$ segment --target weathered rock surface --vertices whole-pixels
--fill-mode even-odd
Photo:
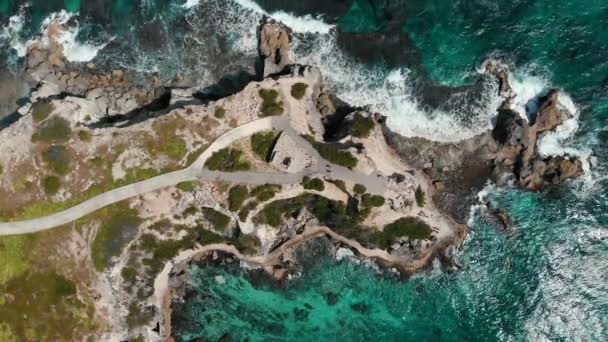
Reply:
[[[260,42],[259,46],[260,54],[264,61],[263,77],[281,72],[287,65],[291,64],[291,61],[289,57],[289,46],[291,39],[291,29],[283,24],[272,19],[266,18],[260,29]]]

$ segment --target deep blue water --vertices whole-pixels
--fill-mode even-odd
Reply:
[[[190,302],[183,315],[193,329],[178,331],[183,340],[217,339],[227,333],[236,340],[366,340],[519,341],[523,340],[580,341],[600,341],[608,339],[608,213],[606,167],[608,159],[608,2],[597,0],[505,0],[315,1],[258,1],[259,9],[250,1],[203,1],[191,10],[179,7],[184,1],[148,1],[141,3],[115,0],[90,13],[90,1],[35,2],[27,12],[29,25],[19,34],[25,38],[37,31],[38,23],[50,12],[64,8],[95,14],[82,22],[79,39],[100,42],[115,36],[114,43],[96,57],[100,64],[118,65],[145,73],[155,69],[168,77],[177,70],[191,74],[201,86],[210,85],[224,72],[245,69],[255,53],[255,24],[264,11],[298,24],[294,41],[295,57],[299,61],[321,65],[328,84],[349,101],[371,104],[389,115],[389,124],[405,134],[423,135],[451,140],[460,135],[485,130],[490,106],[476,103],[472,110],[429,110],[417,99],[415,87],[421,81],[453,86],[471,84],[477,77],[476,69],[488,56],[497,56],[509,63],[518,83],[518,89],[537,92],[556,86],[568,93],[580,111],[579,130],[563,144],[579,151],[592,151],[596,161],[590,175],[556,190],[536,194],[512,189],[490,189],[489,198],[516,221],[516,232],[508,237],[475,216],[471,233],[458,255],[462,270],[448,275],[436,267],[405,282],[379,276],[365,266],[329,258],[320,261],[314,269],[280,289],[254,283],[239,271],[200,267],[191,282],[201,295]],[[403,39],[396,43],[386,40],[386,46],[376,46],[360,37],[378,33]],[[0,13],[6,17],[18,11],[17,3],[4,0],[0,2]],[[367,55],[357,51],[357,46],[375,46],[378,53]],[[334,306],[326,301],[329,292],[339,295]],[[220,286],[213,277],[222,274],[228,283]],[[7,45],[2,46],[2,55],[15,57]],[[348,33],[356,44],[344,43]],[[296,13],[287,17],[280,10]]]

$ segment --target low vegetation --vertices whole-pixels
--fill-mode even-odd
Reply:
[[[422,240],[431,238],[432,231],[431,227],[421,220],[413,217],[408,217],[406,218],[402,218],[392,223],[385,226],[381,235],[377,237],[376,242],[379,247],[385,249],[389,248],[398,238],[405,237],[414,240]]]
[[[53,104],[47,101],[41,101],[34,103],[32,106],[32,116],[33,120],[37,123],[41,122],[47,118],[51,114],[54,109],[54,108]]]
[[[217,106],[215,109],[214,114],[215,118],[219,119],[223,119],[224,118],[226,114],[226,109],[221,106]]]
[[[355,184],[353,188],[353,192],[358,195],[362,195],[366,193],[367,190],[365,186],[361,184]]]
[[[90,142],[92,138],[92,136],[90,132],[86,130],[79,130],[78,133],[79,140],[83,142]]]
[[[278,101],[279,94],[276,90],[272,89],[259,89],[259,95],[263,101],[262,103],[260,117],[265,117],[272,116],[281,115],[284,111],[282,102]]]
[[[227,229],[230,222],[230,217],[214,209],[205,207],[202,210],[204,217],[208,220],[211,225],[213,229],[219,232],[223,232]]]
[[[296,99],[301,100],[304,96],[308,87],[308,84],[307,84],[299,82],[294,84],[293,83],[291,90],[291,95]]]
[[[251,165],[249,161],[247,161],[243,155],[243,152],[237,149],[233,148],[225,148],[216,152],[206,161],[205,165],[209,170],[216,171],[233,172],[242,171],[246,171],[250,169]]]
[[[229,205],[229,210],[233,212],[238,211],[249,197],[249,193],[248,188],[244,185],[234,185],[229,191],[228,199]]]
[[[64,146],[60,145],[53,145],[48,148],[43,154],[43,159],[52,171],[60,175],[66,175],[70,169],[70,153]]]
[[[58,193],[58,192],[61,187],[61,181],[58,177],[54,176],[47,176],[42,180],[42,184],[44,192],[49,196],[52,196]]]
[[[262,132],[256,133],[251,136],[251,143],[252,149],[256,156],[262,160],[268,162],[272,153],[272,149],[276,141],[278,135],[272,131]]]
[[[306,176],[305,175],[302,182],[302,186],[307,190],[313,190],[321,192],[325,189],[324,183],[321,179],[317,178],[312,179]]]
[[[153,156],[160,154],[162,154],[174,160],[181,160],[188,154],[187,146],[185,140],[179,136],[177,132],[186,128],[187,124],[186,120],[178,116],[171,116],[155,121],[152,126],[152,127],[157,136],[154,136],[149,134],[145,136],[144,145],[148,153]]]
[[[57,143],[63,143],[67,142],[70,138],[72,131],[69,122],[61,117],[57,116],[54,116],[42,123],[32,137],[32,142]]]
[[[184,181],[186,182],[181,182],[176,185],[176,189],[177,188],[182,191],[187,192],[189,192],[194,191],[195,187],[195,183],[191,181]]]
[[[315,139],[310,136],[306,136],[306,138],[319,153],[326,160],[338,165],[349,168],[355,168],[358,162],[357,158],[352,155],[349,151],[343,150],[336,144],[324,143],[313,140]]]
[[[369,137],[370,134],[375,125],[374,121],[371,117],[362,115],[361,113],[356,113],[353,118],[349,125],[348,129],[348,133],[354,137],[365,138]]]
[[[260,204],[256,201],[250,201],[243,207],[242,207],[238,214],[240,222],[245,222],[249,216],[250,212],[254,210]]]
[[[380,207],[384,205],[385,203],[385,199],[383,196],[367,194],[363,194],[361,198],[361,204],[365,207],[371,208],[372,207]]]
[[[27,235],[20,235],[18,236],[12,236],[0,237],[0,259],[2,262],[2,267],[0,267],[0,286],[1,286],[10,279],[20,276],[28,270],[30,263],[28,251],[31,246],[31,236]]]
[[[142,221],[138,215],[136,210],[129,208],[125,203],[114,207],[109,216],[104,218],[102,223],[91,245],[91,250],[95,268],[99,271],[103,271],[110,263],[112,257],[119,255],[123,247],[127,243],[134,237],[137,232],[138,228]]]
[[[263,202],[267,201],[271,199],[281,190],[281,185],[266,184],[265,185],[261,185],[254,188],[251,192],[251,196],[256,198],[258,202]]]
[[[424,207],[425,203],[425,193],[422,189],[420,185],[419,184],[417,188],[415,191],[415,198],[416,202],[419,207]]]

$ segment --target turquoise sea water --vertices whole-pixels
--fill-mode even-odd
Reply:
[[[573,149],[592,150],[596,160],[592,171],[582,180],[538,194],[511,189],[489,188],[489,199],[515,219],[516,230],[507,236],[477,217],[472,220],[472,233],[459,251],[460,271],[448,275],[436,267],[405,282],[380,276],[366,266],[324,258],[311,270],[282,289],[252,281],[238,271],[203,267],[196,271],[191,284],[199,291],[179,316],[186,321],[177,335],[184,341],[216,340],[227,334],[235,340],[268,341],[418,340],[425,341],[604,341],[608,336],[608,153],[608,3],[600,0],[489,0],[451,1],[429,0],[388,1],[360,0],[333,2],[305,1],[297,3],[266,0],[256,2],[272,15],[281,10],[297,12],[300,20],[305,14],[322,15],[326,24],[336,25],[337,32],[406,34],[413,44],[420,56],[418,67],[404,60],[402,67],[417,76],[445,85],[469,85],[476,77],[476,68],[489,56],[499,56],[524,76],[522,83],[534,77],[542,79],[543,87],[555,86],[566,90],[580,110],[579,131],[565,144]],[[141,71],[160,70],[170,74],[176,70],[195,72],[202,86],[215,73],[231,71],[255,51],[254,24],[261,15],[258,9],[252,10],[253,0],[201,0],[199,7],[188,10],[178,7],[185,1],[101,1],[103,11],[82,25],[80,40],[114,38],[115,46],[101,52],[97,59]],[[326,75],[341,95],[347,97],[353,87],[359,99],[370,100],[381,99],[389,113],[405,120],[416,120],[401,93],[395,94],[393,84],[382,84],[394,69],[377,62],[333,60],[332,56],[351,54],[348,46],[327,45],[327,33],[319,33],[320,22],[311,19],[306,26],[314,29],[295,38],[312,42],[297,57],[331,64]],[[33,1],[31,22],[22,35],[27,38],[49,12],[64,9],[86,11],[92,1]],[[16,1],[0,0],[0,17],[16,14],[19,6]],[[143,28],[156,27],[162,34],[142,35]],[[204,34],[215,39],[194,48]],[[326,300],[329,293],[337,294],[337,302],[331,306]],[[444,113],[428,125],[435,125],[450,118]],[[227,284],[218,284],[213,278],[221,273]],[[5,45],[1,54],[11,53]],[[388,53],[397,54],[394,45]],[[223,61],[226,52],[231,62]]]

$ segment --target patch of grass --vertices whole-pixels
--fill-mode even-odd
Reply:
[[[103,271],[110,263],[112,257],[119,255],[124,245],[134,237],[142,220],[137,214],[137,210],[131,209],[125,204],[114,208],[111,214],[102,224],[98,230],[94,240],[91,245],[92,255],[95,267],[99,271]]]
[[[195,183],[192,181],[184,181],[186,182],[181,182],[176,185],[176,189],[177,188],[182,191],[187,192],[189,192],[194,191],[195,187]]]
[[[305,137],[319,153],[321,157],[335,164],[345,167],[349,168],[353,168],[357,165],[358,161],[356,157],[355,157],[348,151],[340,149],[336,144],[331,144],[315,141],[313,137],[309,136],[305,136]]]
[[[46,119],[51,114],[54,109],[54,108],[53,104],[47,101],[39,101],[32,105],[32,117],[34,121],[34,122],[38,123]]]
[[[258,201],[263,202],[267,201],[273,198],[276,194],[278,192],[282,189],[280,185],[265,184],[266,185],[261,185],[254,188],[251,192],[251,196],[255,197]]]
[[[214,114],[215,118],[219,119],[223,119],[224,118],[226,114],[226,110],[221,106],[219,106],[215,108]]]
[[[293,85],[292,84],[291,93],[292,97],[296,99],[301,100],[304,96],[308,87],[308,84],[298,82]]]
[[[70,154],[66,147],[59,145],[53,145],[48,148],[43,154],[43,159],[47,164],[52,171],[60,175],[66,175],[70,169]]]
[[[10,330],[16,341],[68,341],[81,340],[83,331],[92,331],[96,329],[93,318],[94,312],[91,308],[80,301],[76,295],[76,285],[69,279],[54,272],[47,272],[33,273],[29,272],[13,279],[2,287],[1,293],[11,297],[10,305],[0,305],[0,321],[3,325],[2,330]]]
[[[4,170],[3,171],[3,167],[1,163],[0,166],[0,175],[2,175]]]
[[[260,117],[265,117],[272,116],[281,115],[284,111],[282,102],[277,102],[279,95],[277,91],[273,89],[259,89],[259,95],[263,101],[262,103]]]
[[[187,150],[186,142],[182,139],[176,137],[175,139],[166,144],[162,150],[163,153],[169,157],[175,160],[180,160],[185,157],[188,151]]]
[[[367,190],[365,186],[361,184],[355,184],[353,188],[353,192],[358,195],[362,195],[366,193]]]
[[[182,160],[186,155],[188,153],[186,143],[177,133],[178,131],[187,127],[187,122],[181,117],[177,115],[165,117],[154,122],[152,126],[153,129],[156,134],[156,138],[148,134],[144,141],[144,145],[149,154],[153,156],[160,154],[165,155],[174,160]]]
[[[139,303],[135,302],[131,302],[128,309],[128,314],[126,319],[127,325],[130,329],[148,324],[154,317],[154,309],[151,307],[142,307]]]
[[[272,131],[262,132],[256,133],[251,136],[251,143],[252,149],[256,156],[265,162],[269,162],[271,152],[275,142],[278,135]]]
[[[237,149],[229,148],[225,148],[216,152],[206,161],[205,166],[210,170],[215,171],[234,172],[241,171],[245,171],[250,170],[251,166],[250,162],[245,159],[243,155],[243,152]]]
[[[0,268],[0,286],[1,286],[8,281],[25,273],[29,269],[30,263],[29,251],[31,247],[31,236],[27,235],[21,235],[17,236],[12,236],[0,237],[0,262],[2,266]]]
[[[90,142],[92,138],[92,134],[88,131],[84,130],[79,130],[78,132],[78,136],[81,142]]]
[[[307,175],[303,179],[302,184],[305,190],[313,190],[321,192],[325,189],[324,183],[321,179],[317,178],[310,179]]]
[[[229,205],[229,211],[235,212],[239,210],[242,206],[249,196],[249,192],[247,187],[243,185],[237,185],[232,187],[229,191],[228,199]]]
[[[230,222],[230,217],[222,213],[211,208],[203,208],[202,211],[205,218],[209,221],[211,225],[216,231],[223,232],[227,229]]]
[[[69,122],[61,117],[57,116],[54,116],[42,123],[32,137],[32,142],[57,143],[64,143],[68,141],[72,132]]]
[[[58,192],[61,187],[61,181],[58,177],[54,176],[48,176],[43,179],[42,183],[44,192],[49,196],[52,196],[58,193]]]
[[[420,185],[419,184],[417,188],[415,191],[415,198],[416,202],[419,207],[424,207],[425,203],[425,193],[422,189]]]
[[[375,125],[374,121],[371,117],[365,116],[360,113],[356,113],[353,118],[348,129],[349,134],[355,137],[364,138],[369,137],[370,134]]]

